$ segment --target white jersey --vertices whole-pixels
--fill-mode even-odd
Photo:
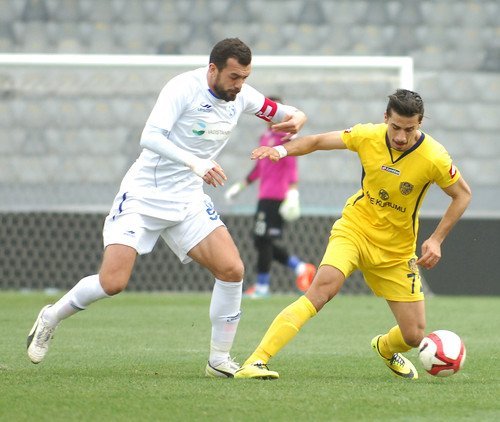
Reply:
[[[170,142],[202,159],[215,159],[226,144],[241,114],[246,113],[254,114],[266,120],[283,115],[283,109],[277,110],[275,105],[262,94],[247,84],[243,84],[242,88],[234,101],[228,102],[217,98],[210,90],[207,81],[208,66],[180,74],[169,81],[162,90],[145,126],[153,126],[162,130],[168,138],[164,142]],[[126,192],[128,197],[139,197],[143,201],[155,203],[165,201],[177,203],[188,202],[203,196],[203,180],[185,165],[163,157],[147,149],[143,149],[139,157],[126,174],[122,182],[120,192]],[[148,131],[144,129],[142,137],[148,136]]]

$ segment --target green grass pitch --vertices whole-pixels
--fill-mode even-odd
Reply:
[[[461,372],[449,378],[436,378],[425,373],[419,364],[415,349],[407,354],[421,371],[418,381],[396,380],[370,349],[370,340],[375,335],[387,331],[393,324],[393,318],[384,300],[369,296],[339,296],[326,306],[269,365],[282,376],[276,381],[209,379],[204,377],[210,330],[208,311],[210,296],[206,294],[146,294],[126,293],[94,304],[90,309],[64,321],[58,329],[46,360],[37,366],[30,363],[25,352],[27,334],[40,308],[55,299],[40,293],[26,294],[3,292],[0,297],[0,421],[263,421],[500,421],[500,297],[432,297],[427,300],[427,330],[448,329],[460,334],[467,346],[467,360]],[[232,352],[241,363],[255,347],[275,315],[296,297],[279,295],[262,301],[243,300],[243,315]]]

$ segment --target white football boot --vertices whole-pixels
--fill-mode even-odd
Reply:
[[[43,318],[44,311],[52,305],[49,304],[42,308],[27,338],[27,353],[31,361],[35,364],[41,363],[48,351],[49,345],[57,326],[50,326]]]
[[[207,377],[214,378],[233,378],[236,371],[240,369],[240,365],[233,360],[230,356],[227,360],[219,364],[220,365],[213,366],[208,362],[205,369],[205,373]]]

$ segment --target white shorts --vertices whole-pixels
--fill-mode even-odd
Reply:
[[[179,203],[175,212],[167,212],[163,209],[153,210],[150,202],[143,202],[143,212],[141,212],[141,200],[134,198],[132,207],[127,206],[125,197],[120,201],[116,201],[105,221],[103,231],[104,248],[112,244],[120,244],[129,246],[135,249],[139,255],[151,252],[160,236],[164,239],[168,246],[178,257],[182,263],[189,263],[192,259],[186,254],[217,228],[224,225],[215,209],[211,199],[208,195],[204,195],[200,200],[189,204]],[[163,213],[165,215],[161,218],[156,215]]]

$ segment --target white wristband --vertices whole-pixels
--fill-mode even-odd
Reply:
[[[273,147],[278,153],[280,157],[280,158],[284,158],[288,153],[286,149],[283,145],[278,145]]]

